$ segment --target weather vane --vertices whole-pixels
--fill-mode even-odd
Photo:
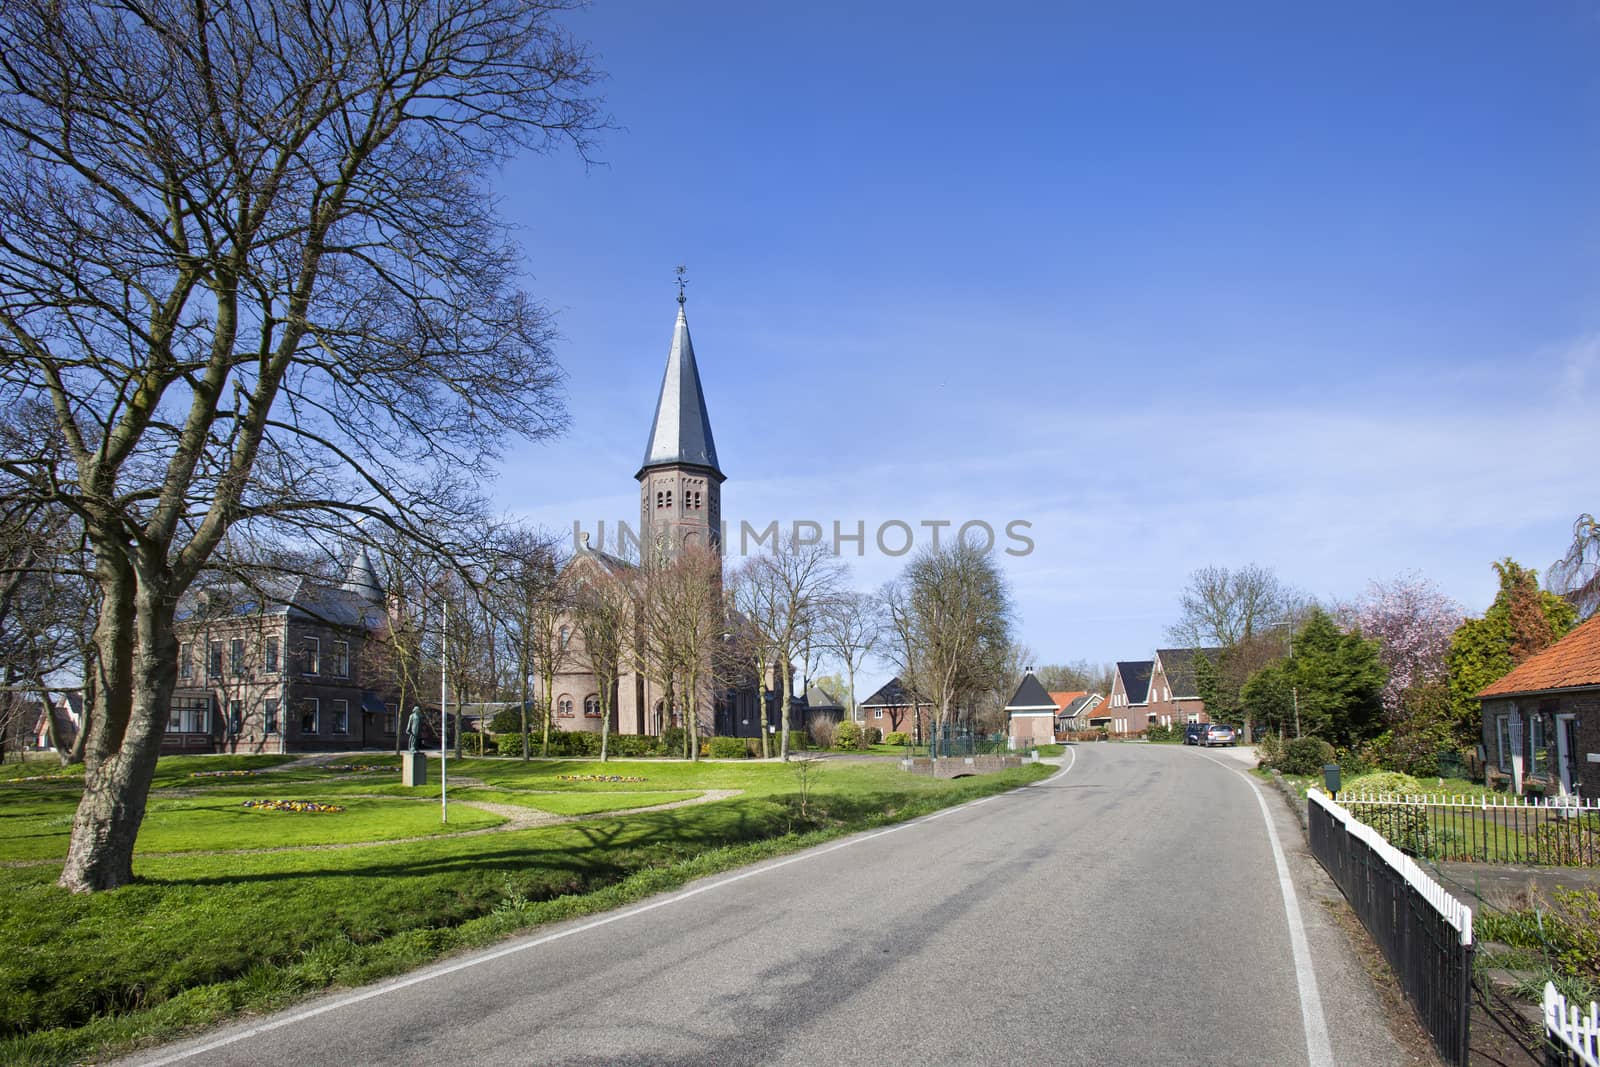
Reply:
[[[678,301],[682,306],[685,302],[685,295],[684,291],[687,284],[687,267],[683,264],[679,264],[675,269],[675,273],[677,277],[678,289]]]

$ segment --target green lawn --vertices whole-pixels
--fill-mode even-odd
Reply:
[[[310,792],[260,789],[246,796],[152,797],[139,837],[137,851],[151,853],[229,850],[377,841],[482,828],[506,821],[499,815],[464,806],[451,811],[449,826],[441,826],[438,802],[340,797]],[[0,789],[0,862],[65,858],[77,797],[74,793],[35,794],[13,798]],[[245,808],[246,799],[311,800],[343,806],[343,812],[303,813]]]
[[[551,827],[354,848],[209,855],[199,849],[331,838],[365,820],[368,834],[388,834],[405,817],[437,828],[437,807],[398,798],[364,799],[299,781],[300,771],[241,778],[191,779],[192,757],[161,766],[160,779],[195,795],[156,795],[141,846],[145,852],[191,850],[183,855],[145,855],[136,861],[137,883],[109,893],[75,896],[54,887],[58,863],[0,869],[0,944],[6,945],[6,965],[0,968],[0,1064],[46,1064],[100,1058],[244,1011],[268,1011],[333,984],[355,984],[402,971],[457,949],[484,944],[527,926],[614,907],[707,874],[1039,780],[1054,771],[1046,765],[946,782],[902,773],[892,761],[824,763],[816,777],[806,818],[799,815],[794,767],[775,763],[452,761],[450,773],[482,782],[481,789],[543,804],[566,802],[577,812],[725,788],[745,791],[733,799],[652,813],[606,816]],[[75,786],[69,782],[0,786],[0,848],[15,859],[31,848],[57,856],[70,822]],[[288,799],[329,799],[349,809],[336,815],[248,812],[238,804],[247,794]],[[452,829],[471,818],[496,819],[457,804],[451,808]],[[570,775],[640,776],[645,782],[579,782]],[[375,774],[362,788],[401,788]]]
[[[693,799],[701,795],[699,791],[654,792],[567,793],[563,794],[537,793],[522,791],[467,788],[451,795],[467,800],[475,800],[526,807],[562,815],[582,815],[659,805]]]

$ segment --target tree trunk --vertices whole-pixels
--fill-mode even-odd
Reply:
[[[133,881],[132,853],[145,810],[176,676],[177,643],[172,631],[172,605],[147,589],[138,589],[136,613],[134,579],[124,559],[100,561],[101,583],[105,592],[95,637],[101,676],[96,687],[97,707],[86,715],[91,736],[86,749],[84,791],[74,819],[68,854],[58,885],[77,893],[117,888]]]
[[[522,759],[525,763],[531,758],[529,739],[528,712],[529,697],[528,690],[528,667],[525,655],[519,655],[520,689],[520,726],[521,734],[520,739]]]
[[[758,723],[761,745],[761,758],[765,760],[770,758],[769,734],[766,698],[768,691],[766,683],[768,675],[767,666],[762,657],[757,657],[756,666],[757,671],[756,684]]]
[[[788,761],[791,711],[790,706],[790,685],[788,657],[786,653],[781,659],[778,672],[779,678],[780,722],[782,735],[780,739],[780,760]]]
[[[549,754],[550,723],[554,708],[554,697],[553,693],[554,679],[554,673],[547,671],[542,673],[541,678],[544,690],[543,695],[543,721],[541,758],[547,759]]]
[[[685,702],[686,739],[689,749],[689,758],[691,762],[698,762],[698,719],[697,696],[697,677],[693,670],[686,675]]]

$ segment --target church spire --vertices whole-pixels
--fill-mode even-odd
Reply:
[[[680,267],[677,318],[655,414],[642,465],[635,478],[641,478],[653,467],[690,466],[708,469],[720,481],[724,476],[718,464],[713,437],[686,319],[682,272]]]

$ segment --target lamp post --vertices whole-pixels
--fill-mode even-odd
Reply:
[[[440,776],[441,784],[441,822],[447,824],[448,818],[448,807],[446,782],[447,772],[448,703],[447,680],[448,599],[442,599],[440,660],[441,680],[440,756],[441,760]]]

